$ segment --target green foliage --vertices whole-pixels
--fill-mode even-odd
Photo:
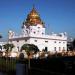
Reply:
[[[40,50],[38,48],[36,45],[32,44],[25,44],[21,47],[21,51],[24,50],[28,53],[32,51],[36,52],[35,53]]]
[[[6,49],[7,53],[10,49],[11,52],[12,48],[14,48],[14,45],[12,44],[6,43],[8,44],[3,45],[4,49]]]
[[[75,38],[72,43],[73,45],[74,50],[75,48]]]

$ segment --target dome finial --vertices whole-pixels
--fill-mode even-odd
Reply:
[[[33,3],[33,9],[35,9],[35,5]]]

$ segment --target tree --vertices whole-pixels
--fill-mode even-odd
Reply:
[[[25,50],[28,56],[28,62],[29,60],[28,64],[29,70],[30,68],[30,57],[29,57],[31,52],[34,52],[35,53],[39,51],[38,47],[36,45],[32,44],[25,44],[21,47],[21,51],[24,50]]]
[[[21,47],[21,51],[24,50],[26,51],[28,56],[30,55],[30,52],[34,52],[35,53],[39,51],[38,47],[36,45],[32,44],[25,44]]]
[[[73,47],[74,50],[75,48],[75,38],[72,43]]]
[[[68,42],[67,45],[67,50],[73,51],[71,50],[73,50],[73,46],[72,42]]]
[[[6,49],[6,53],[8,57],[8,52],[10,51],[11,53],[12,49],[13,47],[14,49],[14,45],[12,44],[6,43],[8,44],[3,45],[4,49]]]

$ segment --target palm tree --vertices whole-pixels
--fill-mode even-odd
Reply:
[[[14,48],[14,45],[13,44],[5,43],[7,44],[3,45],[4,49],[6,49],[6,52],[8,58],[8,53],[12,51],[12,48]]]
[[[21,51],[24,50],[25,50],[28,56],[28,62],[29,60],[28,65],[29,70],[30,68],[30,56],[31,52],[34,52],[35,53],[39,51],[38,47],[36,45],[32,44],[25,44],[21,47]]]

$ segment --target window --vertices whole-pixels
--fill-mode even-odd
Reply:
[[[9,42],[12,43],[12,41]]]
[[[59,47],[59,52],[61,49],[61,47]]]
[[[34,34],[36,33],[35,31]]]
[[[60,41],[59,43],[61,43]]]
[[[37,42],[37,40],[34,41]]]
[[[44,34],[43,32],[42,35]]]
[[[28,33],[28,30],[25,31]]]
[[[27,39],[25,39],[25,42],[27,42]]]
[[[63,47],[63,50],[65,50],[65,47]]]
[[[53,42],[56,43],[56,41]]]
[[[38,32],[39,32],[39,31],[38,30]]]
[[[54,47],[55,52],[56,51],[56,47]]]
[[[19,40],[16,41],[19,42]]]
[[[47,52],[48,51],[48,47],[45,47],[45,51]]]
[[[38,29],[40,28],[39,26]]]
[[[32,32],[32,29],[31,30]]]
[[[49,41],[44,41],[47,43]]]
[[[19,45],[17,48],[19,52]]]
[[[65,43],[64,41],[63,43]]]

